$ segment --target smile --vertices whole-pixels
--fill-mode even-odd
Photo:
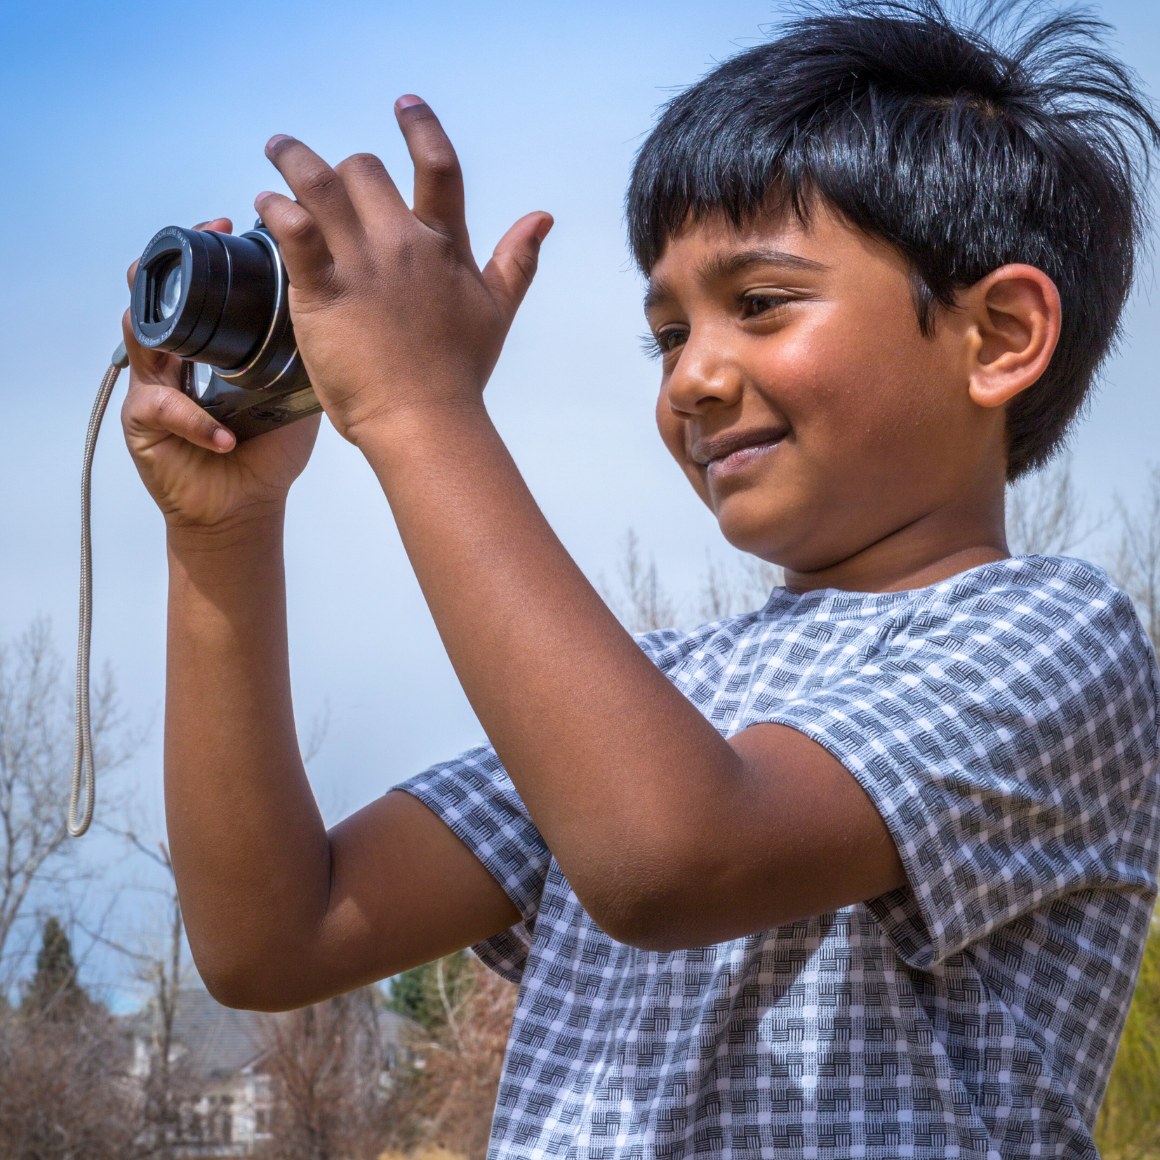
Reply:
[[[718,478],[743,470],[765,455],[782,442],[788,433],[786,429],[767,428],[748,432],[725,435],[711,439],[699,440],[691,448],[691,458],[705,469],[711,478]]]

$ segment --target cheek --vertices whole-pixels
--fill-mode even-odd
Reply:
[[[837,312],[780,346],[765,368],[763,377],[775,387],[776,397],[803,448],[812,458],[849,463],[852,458],[896,444],[901,434],[930,424],[929,411],[941,393],[941,371],[934,348],[918,331],[912,312],[900,320],[894,311],[853,317]]]
[[[666,447],[676,460],[683,466],[685,461],[684,446],[684,425],[673,413],[668,401],[668,393],[663,383],[655,406],[655,417],[658,431]]]
[[[685,427],[684,423],[674,415],[668,401],[667,392],[662,384],[656,404],[655,415],[658,431],[664,444],[701,498],[708,503],[708,493],[702,472],[694,465],[690,463],[686,454]]]

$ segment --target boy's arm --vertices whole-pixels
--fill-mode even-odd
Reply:
[[[444,823],[408,793],[389,793],[326,833],[300,758],[291,704],[283,578],[281,511],[224,530],[169,531],[170,583],[165,736],[165,794],[172,858],[189,939],[201,975],[217,998],[234,1006],[269,1009],[298,1006],[388,976],[489,937],[519,921],[519,913],[492,876]]]
[[[281,246],[290,275],[296,332],[314,385],[334,425],[367,455],[392,507],[401,535],[459,678],[534,821],[588,912],[612,936],[643,947],[662,949],[716,942],[876,896],[906,880],[889,831],[869,799],[842,765],[818,744],[785,726],[757,726],[727,742],[648,660],[594,592],[547,525],[486,414],[481,391],[534,267],[548,219],[533,214],[513,226],[482,273],[474,265],[464,224],[462,183],[454,153],[430,109],[412,102],[398,113],[415,165],[415,209],[409,211],[377,158],[355,156],[335,170],[291,138],[274,138],[267,150],[299,200],[262,194],[258,208]]]
[[[309,1003],[443,955],[504,930],[520,917],[502,889],[445,824],[409,794],[395,793],[370,805],[327,834],[305,775],[294,728],[287,651],[281,526],[287,490],[305,465],[314,441],[318,420],[306,420],[235,447],[233,436],[178,390],[178,359],[138,347],[126,320],[125,339],[131,362],[130,386],[122,414],[126,439],[143,480],[166,518],[170,573],[165,740],[166,812],[174,869],[190,944],[201,975],[216,997],[234,1006],[277,1009]],[[205,226],[228,232],[230,221],[218,218]]]

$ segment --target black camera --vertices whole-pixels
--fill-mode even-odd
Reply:
[[[322,411],[300,358],[289,313],[287,275],[275,240],[259,220],[254,230],[238,236],[171,226],[157,232],[143,253],[133,282],[130,315],[135,338],[143,347],[168,351],[185,360],[181,388],[241,441]]]

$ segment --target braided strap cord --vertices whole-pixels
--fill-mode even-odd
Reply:
[[[121,371],[128,363],[123,342],[114,352],[111,363],[102,380],[91,414],[86,436],[81,481],[81,535],[78,645],[76,679],[75,743],[72,777],[66,828],[70,836],[79,837],[87,831],[92,821],[95,799],[95,774],[90,711],[90,669],[92,609],[91,506],[91,476],[97,438],[111,395]]]

